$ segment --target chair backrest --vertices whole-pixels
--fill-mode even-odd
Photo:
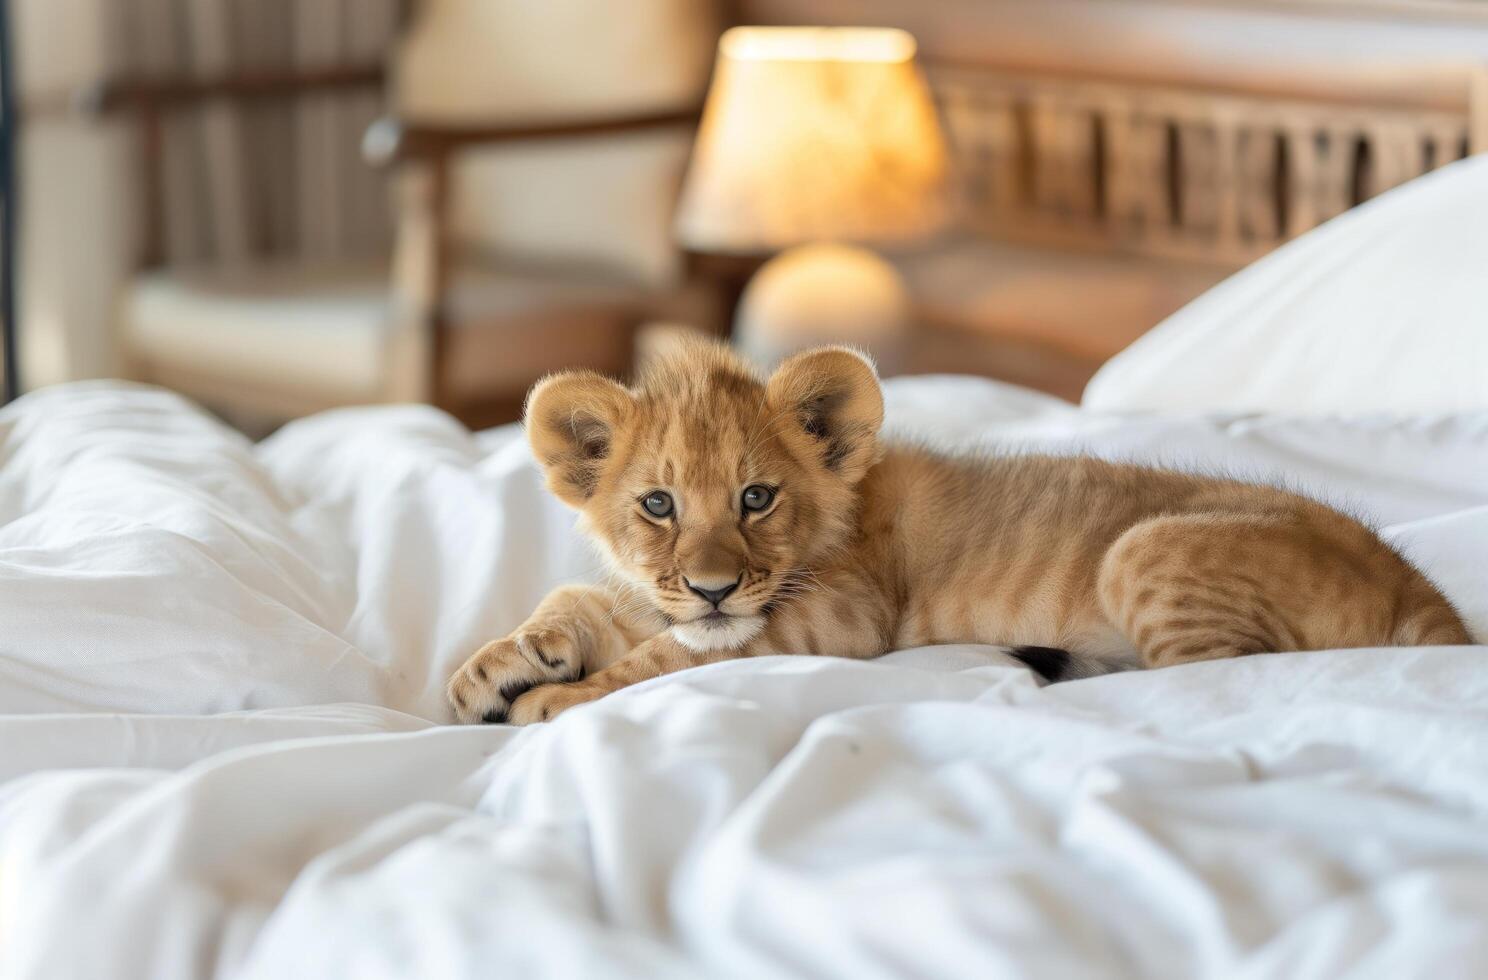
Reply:
[[[702,104],[722,16],[717,0],[542,0],[536,3],[483,0],[424,0],[397,50],[391,84],[397,113],[415,122],[479,126],[548,124],[695,108]],[[463,154],[454,172],[452,210],[455,240],[486,252],[543,260],[584,260],[646,282],[664,282],[681,273],[682,263],[671,232],[672,213],[691,142],[692,126],[590,136],[539,143],[511,143]]]
[[[390,206],[383,177],[364,164],[359,149],[362,132],[383,110],[383,92],[374,84],[355,89],[294,91],[283,97],[244,100],[227,97],[171,104],[163,121],[157,158],[145,165],[160,167],[161,214],[144,217],[160,223],[160,244],[166,264],[228,264],[273,258],[331,260],[385,254],[391,239]],[[215,79],[381,65],[389,51],[399,20],[400,0],[111,0],[123,75],[139,79]]]

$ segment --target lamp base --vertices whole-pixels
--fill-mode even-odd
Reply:
[[[772,258],[752,277],[741,298],[735,322],[735,341],[746,356],[768,370],[795,351],[822,344],[844,344],[862,348],[875,358],[883,372],[892,371],[900,360],[910,327],[910,298],[900,274],[883,258],[862,247],[831,243],[796,246]]]

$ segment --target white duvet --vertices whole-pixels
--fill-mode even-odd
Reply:
[[[97,383],[37,393],[0,414],[0,968],[5,977],[838,976],[1446,977],[1471,975],[1488,965],[1488,647],[1373,650],[1270,656],[1040,686],[994,648],[928,647],[869,662],[791,657],[719,664],[646,683],[532,729],[447,727],[443,679],[477,645],[514,627],[551,585],[598,572],[568,513],[546,495],[516,429],[471,436],[432,409],[351,410],[304,420],[255,447],[175,397],[150,389]],[[943,440],[1096,452],[1282,479],[1371,517],[1457,601],[1480,639],[1488,635],[1488,414],[1408,422],[1198,418],[1134,421],[1095,415],[991,382],[939,378],[889,384],[890,427]]]

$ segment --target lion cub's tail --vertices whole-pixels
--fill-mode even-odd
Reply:
[[[1103,675],[1137,668],[1138,664],[1118,661],[1110,661],[1072,653],[1064,649],[1038,646],[1016,646],[1008,648],[1009,654],[1022,662],[1047,682],[1063,681]]]

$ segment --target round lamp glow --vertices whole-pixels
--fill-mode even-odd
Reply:
[[[930,91],[916,63],[914,39],[904,31],[878,28],[748,28],[734,28],[722,35],[712,83],[683,191],[676,224],[679,241],[693,251],[750,255],[786,250],[766,265],[748,287],[736,326],[742,346],[768,359],[824,339],[860,344],[890,363],[909,319],[905,288],[892,267],[857,245],[915,241],[938,231],[947,216],[947,151]]]
[[[908,330],[911,301],[899,275],[888,262],[867,249],[839,244],[812,244],[789,249],[768,263],[753,277],[742,296],[735,325],[735,339],[740,349],[756,363],[770,370],[789,354],[806,347],[832,343],[860,346],[872,353],[882,372],[892,372],[900,358]]]

